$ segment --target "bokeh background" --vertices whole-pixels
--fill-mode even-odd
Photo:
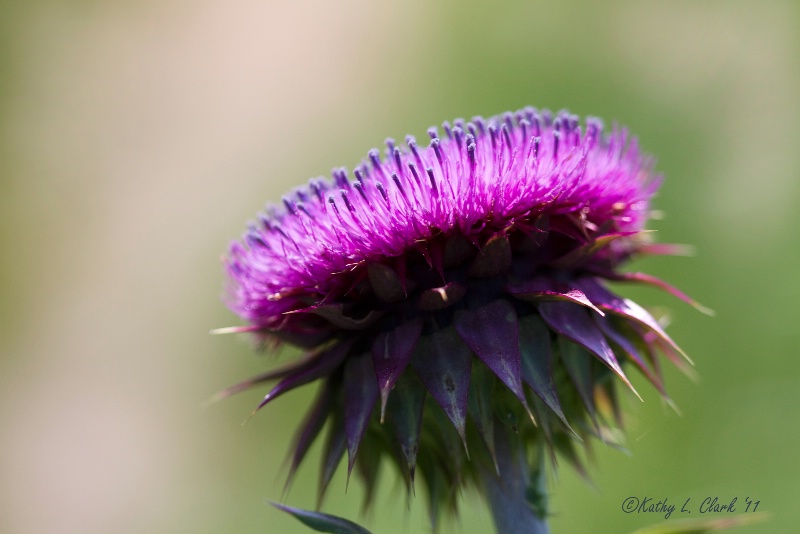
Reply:
[[[565,467],[552,484],[552,533],[625,532],[663,520],[662,515],[624,515],[620,505],[628,495],[697,503],[706,496],[759,500],[773,521],[735,531],[747,534],[795,531],[799,511],[800,299],[800,6],[792,1],[450,2],[131,0],[120,2],[33,0],[0,3],[0,508],[0,532],[13,534],[264,533],[308,532],[294,520],[264,503],[281,497],[284,453],[313,388],[284,397],[245,425],[240,425],[264,391],[251,392],[206,408],[202,402],[221,388],[275,364],[276,356],[255,354],[246,338],[207,335],[208,329],[240,323],[220,302],[223,286],[219,256],[263,205],[290,187],[342,164],[352,168],[372,146],[459,116],[488,115],[529,105],[595,115],[630,126],[668,179],[655,203],[667,218],[653,223],[660,241],[694,244],[696,257],[648,259],[636,265],[677,285],[719,313],[713,319],[653,290],[629,288],[628,295],[671,311],[670,332],[697,361],[698,384],[668,369],[668,387],[683,416],[662,405],[656,391],[638,382],[646,403],[627,399],[630,456],[599,445],[591,486]],[[396,476],[386,469],[376,509],[359,517],[362,491],[339,470],[324,509],[361,521],[378,533],[429,531],[422,497],[408,511]],[[488,533],[491,523],[483,505],[468,493],[460,521],[446,524],[442,533]],[[313,453],[287,499],[293,505],[313,507],[318,463]]]

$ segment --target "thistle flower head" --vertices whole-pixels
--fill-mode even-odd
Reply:
[[[443,505],[454,505],[458,489],[465,483],[483,484],[482,477],[511,477],[522,468],[507,460],[512,450],[537,471],[541,458],[558,452],[580,469],[576,448],[594,435],[609,439],[607,428],[618,418],[615,387],[632,387],[623,368],[630,362],[664,393],[656,351],[681,365],[681,351],[651,315],[638,305],[609,291],[604,281],[636,281],[657,285],[688,301],[688,297],[648,274],[620,272],[619,267],[634,254],[662,252],[643,231],[660,178],[624,128],[605,131],[601,121],[528,108],[486,120],[478,117],[444,124],[442,135],[432,127],[425,147],[409,135],[402,146],[389,139],[383,157],[376,149],[350,174],[343,168],[333,170],[331,179],[315,179],[285,196],[279,206],[269,206],[224,260],[230,278],[229,307],[250,324],[238,330],[253,332],[260,340],[288,342],[308,350],[305,359],[232,387],[226,394],[269,380],[278,381],[258,407],[293,389],[316,380],[323,384],[296,437],[290,479],[327,422],[320,487],[323,492],[342,457],[347,456],[348,474],[358,464],[371,494],[377,464],[385,456],[396,462],[411,488],[417,473],[422,475],[434,512]]]

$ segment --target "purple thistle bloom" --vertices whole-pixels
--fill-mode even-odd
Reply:
[[[643,229],[661,179],[624,128],[605,132],[599,119],[587,119],[583,128],[574,114],[526,109],[485,120],[480,117],[443,124],[443,138],[432,128],[426,149],[409,136],[403,149],[389,139],[384,159],[374,149],[349,178],[345,169],[334,169],[331,180],[317,179],[285,196],[280,207],[269,206],[224,260],[231,282],[228,305],[250,325],[230,330],[252,332],[262,341],[287,342],[309,350],[305,359],[232,387],[223,396],[271,379],[278,381],[258,407],[308,382],[322,381],[318,397],[298,431],[289,480],[327,422],[319,497],[346,452],[349,474],[357,465],[372,496],[376,467],[384,455],[395,461],[412,489],[417,472],[427,486],[433,522],[440,507],[454,508],[459,487],[471,482],[487,493],[499,531],[519,531],[520,522],[542,523],[530,532],[543,532],[544,494],[541,485],[543,459],[557,452],[582,471],[576,445],[588,446],[590,435],[608,439],[607,427],[620,421],[615,387],[618,383],[633,389],[622,367],[630,361],[665,396],[657,351],[682,366],[682,352],[651,315],[638,305],[607,290],[604,280],[643,282],[666,290],[696,306],[695,302],[662,281],[645,274],[619,272],[619,266],[636,254],[670,252],[651,244]]]

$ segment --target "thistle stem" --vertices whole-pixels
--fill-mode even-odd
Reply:
[[[543,515],[534,510],[533,504],[530,500],[531,496],[536,494],[535,482],[531,480],[530,470],[523,445],[501,425],[495,425],[495,443],[499,475],[493,469],[483,469],[482,478],[488,498],[497,534],[549,534],[549,528]]]

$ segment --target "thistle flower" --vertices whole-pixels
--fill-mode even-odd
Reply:
[[[579,450],[594,436],[610,442],[620,421],[616,388],[633,389],[624,367],[636,367],[666,398],[657,352],[684,368],[683,352],[644,308],[609,291],[605,281],[633,281],[657,286],[696,306],[695,302],[662,281],[645,274],[619,271],[621,265],[637,254],[671,253],[670,247],[654,245],[644,231],[650,201],[662,181],[625,129],[605,131],[599,119],[587,119],[583,128],[574,114],[526,109],[485,120],[479,117],[443,124],[444,136],[429,128],[430,144],[424,149],[409,135],[403,148],[388,138],[384,158],[374,148],[349,177],[345,168],[334,169],[331,180],[319,178],[285,196],[281,206],[268,206],[224,260],[231,281],[228,306],[250,324],[226,330],[252,332],[260,341],[293,344],[308,351],[304,359],[231,387],[224,396],[267,381],[278,381],[257,408],[309,382],[321,382],[318,394],[295,438],[289,481],[327,423],[320,482],[320,499],[345,453],[349,475],[357,465],[372,498],[378,464],[386,457],[395,462],[412,492],[417,477],[426,485],[433,523],[442,508],[455,509],[460,488],[471,484],[485,492],[500,532],[545,532],[546,500],[542,483],[544,462],[560,454],[582,472]]]

